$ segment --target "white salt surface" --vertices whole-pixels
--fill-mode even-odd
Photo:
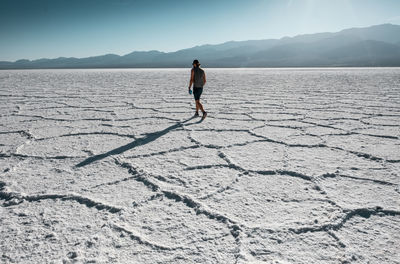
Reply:
[[[194,100],[187,93],[189,69],[103,70],[46,70],[0,71],[0,263],[400,263],[400,192],[399,187],[400,151],[400,68],[353,69],[206,69],[208,80],[202,99],[209,116],[202,122],[194,116]]]

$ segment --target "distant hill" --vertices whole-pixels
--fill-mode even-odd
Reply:
[[[130,67],[134,68],[159,67],[190,67],[193,58],[199,59],[204,67],[314,67],[393,66],[400,66],[400,25],[384,24],[365,28],[353,28],[334,33],[322,33],[302,35],[277,39],[238,41],[232,41],[216,45],[203,45],[167,53],[158,51],[134,52],[121,56],[113,54],[78,59],[61,57],[56,59],[20,60],[13,62],[0,61],[0,69],[24,69],[47,68],[123,68]]]

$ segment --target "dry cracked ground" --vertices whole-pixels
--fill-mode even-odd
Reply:
[[[400,263],[400,197],[399,182],[400,160],[400,68],[373,69],[206,69],[209,79],[203,95],[204,106],[210,115],[203,121],[194,117],[193,100],[187,92],[189,69],[145,70],[54,70],[0,71],[0,263]]]

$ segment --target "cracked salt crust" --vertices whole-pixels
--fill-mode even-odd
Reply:
[[[1,71],[0,96],[0,263],[91,262],[110,263],[397,263],[399,258],[400,184],[400,99],[399,68],[354,69],[207,69],[209,79],[202,98],[209,115],[203,123],[193,118],[193,99],[186,94],[188,70],[182,69],[154,70],[150,69]]]

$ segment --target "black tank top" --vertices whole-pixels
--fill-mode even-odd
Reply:
[[[203,80],[204,74],[204,70],[203,70],[199,67],[193,67],[194,73],[194,87],[200,88],[203,87],[204,83],[204,78]]]

